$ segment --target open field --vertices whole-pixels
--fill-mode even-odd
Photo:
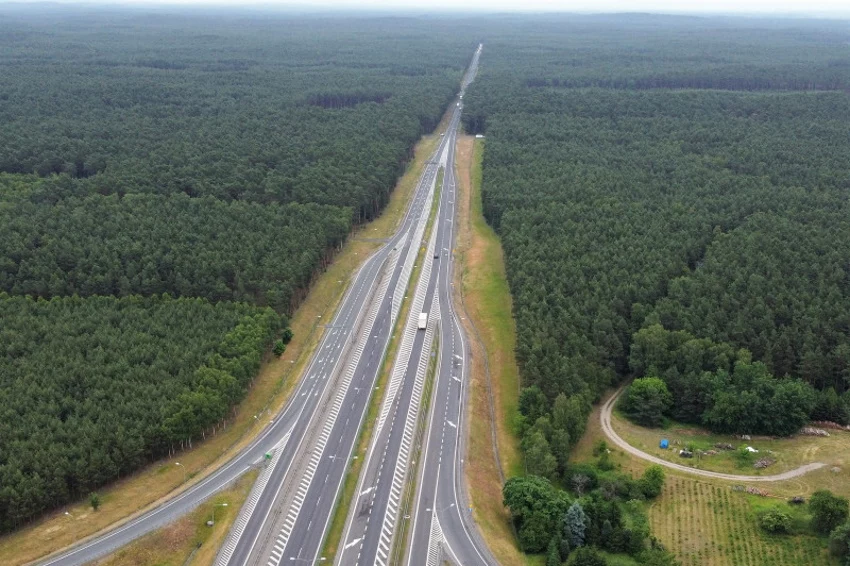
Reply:
[[[96,562],[97,566],[143,566],[152,565],[165,566],[190,564],[194,566],[207,566],[213,563],[218,549],[235,519],[257,476],[257,471],[252,471],[242,477],[229,489],[220,493],[213,499],[204,503],[190,514],[169,525],[146,536],[103,559]],[[206,524],[212,517],[215,505],[215,524],[211,527]]]
[[[517,406],[519,375],[514,357],[515,329],[511,311],[511,299],[506,281],[501,246],[497,237],[484,219],[481,210],[481,169],[483,144],[475,141],[473,136],[459,136],[457,154],[458,179],[462,197],[458,198],[460,218],[468,220],[459,222],[458,243],[458,268],[455,273],[455,289],[460,289],[464,312],[470,319],[463,321],[468,335],[472,362],[470,397],[469,441],[466,465],[466,474],[475,519],[492,553],[504,565],[519,565],[531,563],[536,558],[524,556],[517,548],[508,513],[502,505],[502,472],[506,477],[522,472],[522,462],[517,439],[509,427]],[[493,452],[492,429],[494,416],[499,455],[502,471],[498,469]],[[491,383],[494,415],[491,411],[487,380]]]
[[[830,430],[830,437],[821,437],[797,435],[789,438],[779,438],[756,436],[747,441],[735,436],[713,434],[698,426],[673,423],[663,429],[651,429],[635,425],[615,410],[612,416],[612,426],[619,435],[633,446],[662,459],[700,469],[746,475],[771,475],[794,469],[804,464],[823,462],[829,467],[843,468],[850,463],[850,433]],[[714,446],[718,444],[730,444],[736,448],[748,446],[758,449],[759,453],[743,458],[734,450],[719,450]],[[679,449],[688,447],[700,451],[716,450],[718,454],[697,456],[692,459],[684,459],[678,456]],[[774,459],[774,463],[763,469],[754,469],[754,463],[762,458]],[[659,448],[661,438],[669,439],[670,449],[666,450]]]
[[[769,492],[768,498],[733,491],[734,482],[705,479],[667,469],[663,492],[648,509],[653,534],[686,566],[837,565],[827,554],[825,541],[804,531],[808,518],[805,508],[795,509],[786,503],[787,498],[797,495],[807,496],[817,489],[825,488],[844,496],[850,495],[850,477],[844,470],[835,474],[827,467],[790,480],[752,485]],[[798,534],[785,536],[768,536],[757,529],[756,518],[759,511],[775,505],[792,514]],[[600,425],[600,403],[591,414],[585,434],[575,448],[571,460],[578,462],[593,460],[593,446],[600,440],[606,440]],[[619,468],[637,477],[650,464],[619,449],[612,449],[611,459]],[[850,440],[850,434],[836,434],[846,441]],[[794,448],[806,453],[803,442]],[[623,429],[618,420],[617,432],[622,435]],[[806,456],[789,454],[789,460]],[[659,431],[647,431],[647,435],[657,435]],[[791,451],[790,444],[784,450]]]
[[[425,162],[434,150],[439,136],[431,135],[423,138],[417,145],[406,173],[399,181],[383,214],[372,222],[364,225],[350,237],[328,268],[316,278],[307,297],[292,317],[291,324],[294,336],[284,355],[279,359],[271,357],[265,362],[246,397],[233,411],[233,416],[224,430],[203,442],[196,442],[193,449],[179,454],[175,458],[154,463],[135,474],[99,491],[103,503],[98,513],[92,514],[86,500],[61,509],[22,529],[0,538],[0,563],[11,566],[26,563],[76,543],[105,529],[111,528],[155,505],[164,498],[175,495],[216,468],[250,442],[266,426],[268,416],[276,413],[283,407],[320,338],[321,320],[329,318],[337,307],[352,274],[359,264],[382,243],[378,240],[392,234],[407,208],[408,202]],[[73,518],[69,520],[64,511],[69,512]]]

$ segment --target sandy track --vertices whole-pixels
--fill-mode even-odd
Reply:
[[[748,482],[769,482],[786,480],[794,478],[827,465],[819,462],[807,464],[779,474],[769,475],[744,475],[730,474],[697,469],[667,461],[647,453],[632,446],[617,434],[613,429],[611,423],[611,418],[613,407],[623,390],[622,388],[607,400],[600,411],[600,419],[603,432],[613,443],[627,452],[640,458],[668,468],[699,476],[731,481]]]

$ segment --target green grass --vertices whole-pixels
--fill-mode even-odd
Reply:
[[[517,409],[519,385],[519,374],[514,355],[516,339],[511,296],[508,288],[500,240],[483,218],[481,200],[481,172],[484,144],[470,136],[460,136],[457,161],[459,186],[458,202],[459,209],[457,261],[455,288],[460,291],[463,301],[462,317],[471,351],[471,369],[469,419],[469,440],[465,470],[474,518],[485,541],[499,563],[505,566],[541,565],[546,561],[541,557],[529,557],[519,551],[511,526],[509,514],[502,504],[501,477],[494,460],[492,441],[492,426],[495,430],[503,473],[508,477],[524,472],[519,443],[512,426]],[[487,381],[487,367],[489,367],[495,415],[491,415]]]
[[[840,468],[850,463],[850,433],[842,431],[830,431],[830,437],[797,436],[786,438],[778,438],[755,436],[746,441],[734,436],[714,434],[698,426],[668,421],[663,429],[651,429],[634,424],[616,410],[612,417],[612,426],[621,437],[635,447],[666,460],[700,469],[745,475],[773,475],[813,462],[822,462]],[[719,443],[731,444],[736,448],[751,446],[760,451],[743,460],[736,450],[724,452],[714,447]],[[700,451],[717,450],[717,454],[684,459],[678,456],[679,449],[687,447]],[[752,466],[757,460],[765,457],[775,459],[776,463],[759,470]],[[670,450],[660,449],[659,443],[662,438],[670,440]]]

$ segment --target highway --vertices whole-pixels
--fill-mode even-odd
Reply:
[[[461,109],[459,104],[456,117],[447,134],[448,144],[440,159],[444,175],[438,210],[424,259],[423,269],[392,376],[364,467],[350,509],[336,563],[342,565],[384,565],[396,561],[405,543],[410,543],[409,563],[438,565],[447,559],[458,565],[497,564],[480,538],[465,501],[463,471],[464,409],[466,405],[468,353],[463,332],[452,305],[452,284],[456,186],[455,161],[456,125]],[[404,516],[405,486],[409,484],[415,464],[412,458],[419,442],[425,442],[413,507],[412,538],[404,535],[410,516]],[[417,433],[422,417],[420,413],[429,366],[434,355],[434,376],[430,409],[422,440]],[[462,87],[461,96],[475,74],[480,50],[479,46]],[[429,321],[426,330],[418,330],[418,314],[427,311]]]
[[[122,525],[40,561],[43,566],[72,566],[86,563],[107,555],[141,536],[174,521],[232,483],[253,466],[262,467],[261,473],[217,559],[217,564],[265,563],[263,553],[270,549],[268,562],[275,564],[273,550],[284,532],[294,533],[286,523],[291,514],[279,516],[281,494],[294,501],[308,502],[292,524],[299,546],[285,544],[288,555],[296,559],[312,548],[318,553],[365,411],[402,297],[397,290],[406,288],[412,267],[408,257],[418,249],[413,244],[417,231],[423,231],[422,213],[428,214],[438,165],[429,162],[417,187],[411,204],[396,233],[364,263],[354,276],[333,319],[328,323],[314,355],[291,397],[279,415],[270,420],[263,432],[234,458],[183,492]],[[444,151],[449,136],[444,136],[436,154]],[[307,477],[310,498],[300,493]],[[281,530],[273,532],[279,518],[285,523]],[[264,542],[263,535],[269,533],[277,535]],[[304,519],[310,511],[315,519]],[[318,452],[320,459],[314,463],[313,458]],[[290,494],[286,489],[298,485]],[[305,452],[310,458],[300,459]]]
[[[381,275],[375,279],[376,288],[368,302],[369,307],[353,329],[353,344],[331,392],[326,397],[321,409],[310,418],[301,419],[298,428],[304,430],[297,445],[290,442],[281,458],[286,463],[269,483],[272,488],[263,491],[255,508],[247,510],[247,522],[241,533],[239,522],[220,553],[217,565],[269,564],[273,566],[294,561],[315,562],[342,486],[381,366],[411,273],[429,211],[437,172],[436,164],[429,161],[419,182],[411,209],[401,228],[387,246],[389,251]],[[445,147],[446,139],[442,138],[438,151]]]

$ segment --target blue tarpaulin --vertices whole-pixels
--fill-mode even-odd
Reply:
[[[666,439],[662,439],[660,443],[660,448],[665,449],[667,449],[669,445],[668,440]]]

